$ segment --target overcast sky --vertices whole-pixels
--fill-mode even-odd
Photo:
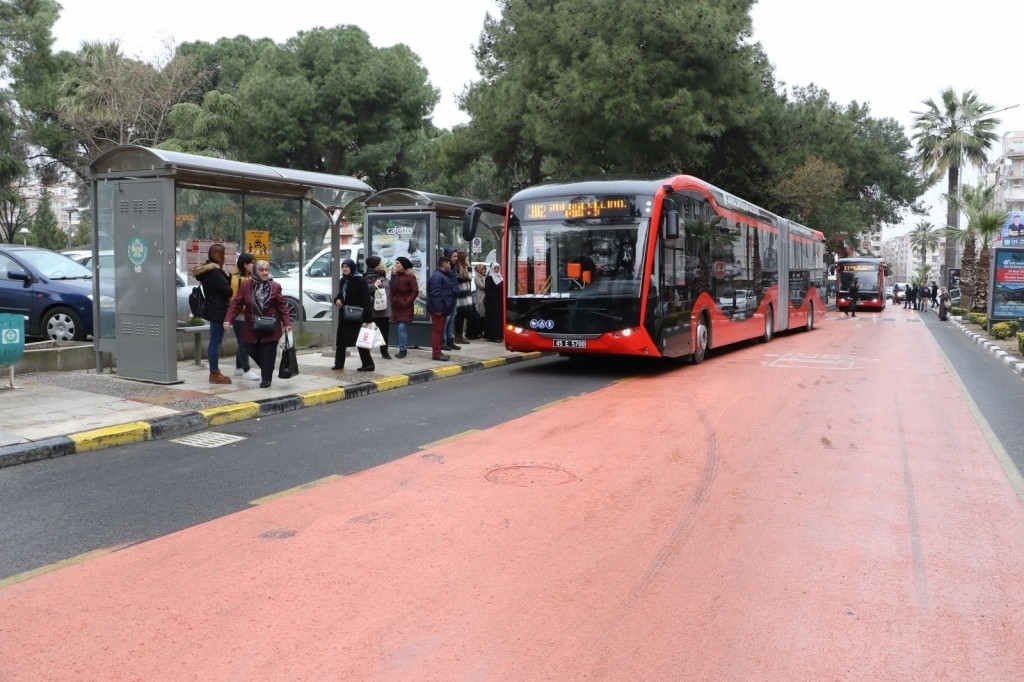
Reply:
[[[845,104],[853,100],[870,105],[873,116],[895,118],[910,132],[913,114],[948,85],[958,92],[971,88],[997,109],[1021,104],[1017,26],[1023,12],[1019,0],[980,0],[953,6],[931,0],[861,0],[841,3],[818,0],[760,0],[753,10],[754,38],[763,44],[779,79],[789,85],[814,84],[828,91],[834,101]],[[441,89],[441,99],[434,113],[434,124],[445,129],[468,120],[454,102],[465,86],[478,78],[472,52],[487,12],[498,14],[494,0],[451,0],[445,3],[405,0],[354,2],[350,0],[290,0],[279,5],[228,0],[177,0],[173,3],[144,0],[59,0],[64,8],[54,30],[57,49],[77,50],[83,41],[118,40],[127,55],[149,60],[168,53],[168,46],[195,40],[210,41],[240,35],[282,42],[302,31],[320,26],[357,25],[368,33],[373,44],[381,47],[403,42],[420,56],[434,86]],[[997,133],[1024,129],[1024,105],[996,115],[1004,121]],[[945,183],[924,197],[932,209],[927,218],[937,225],[944,223],[945,211],[938,200]],[[900,226],[885,230],[885,237],[911,228],[920,218],[911,216]],[[976,170],[967,170],[964,182],[976,182]],[[1010,27],[1007,37],[1000,36],[1000,26]]]

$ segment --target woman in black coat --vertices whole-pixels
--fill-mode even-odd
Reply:
[[[217,243],[210,246],[206,263],[193,269],[192,274],[201,284],[207,303],[207,311],[206,318],[210,323],[209,343],[207,353],[210,372],[209,381],[214,384],[232,384],[231,379],[219,371],[219,353],[223,338],[223,324],[233,294],[229,275],[223,269],[225,261],[225,248],[223,244]]]
[[[503,310],[502,293],[503,281],[500,264],[494,262],[485,281],[484,308],[485,312],[484,333],[484,338],[493,342],[503,342]]]
[[[346,305],[362,307],[363,312],[362,321],[346,321],[340,314],[336,338],[336,354],[333,370],[343,370],[347,348],[355,345],[360,328],[369,326],[373,319],[372,298],[365,280],[356,270],[356,263],[351,259],[345,259],[341,264],[342,276],[339,282],[338,293],[333,302],[339,311]],[[375,365],[369,349],[358,348],[361,364],[357,371],[375,371]]]

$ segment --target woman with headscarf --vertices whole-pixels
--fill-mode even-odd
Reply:
[[[485,312],[484,337],[488,340],[494,342],[503,342],[503,309],[502,296],[503,278],[501,274],[501,265],[496,262],[491,265],[491,270],[486,279],[484,305]]]
[[[251,370],[250,360],[247,348],[242,336],[246,316],[240,312],[232,321],[232,327],[237,344],[235,376],[240,376],[244,379],[253,381],[260,380],[260,376]],[[232,299],[236,295],[242,282],[253,277],[254,273],[255,260],[251,253],[243,253],[238,256],[236,263],[236,271],[231,277]]]
[[[191,274],[201,283],[203,292],[207,302],[206,320],[210,322],[210,330],[207,356],[210,370],[209,382],[213,384],[231,384],[232,380],[219,371],[219,360],[220,348],[223,340],[224,322],[233,318],[225,316],[232,293],[229,275],[223,269],[225,261],[225,246],[219,242],[210,246],[206,263],[193,269]]]
[[[261,379],[260,388],[269,388],[271,384],[276,360],[278,343],[284,331],[291,332],[292,323],[288,306],[281,292],[281,286],[270,278],[269,262],[259,259],[255,264],[255,275],[240,282],[238,290],[231,302],[223,326],[227,330],[236,316],[244,311],[242,338],[246,346],[248,354],[261,369]],[[274,325],[272,330],[265,332],[258,332],[254,327],[255,317],[275,317],[278,323]]]
[[[371,326],[373,318],[373,301],[365,280],[357,271],[355,262],[351,259],[345,259],[341,266],[342,277],[339,281],[338,293],[334,299],[335,306],[340,310],[347,305],[362,308],[362,319],[358,321],[346,321],[342,314],[338,323],[336,339],[336,354],[333,370],[343,370],[348,347],[355,345],[360,328]],[[361,364],[357,371],[375,371],[375,365],[369,349],[358,348]]]

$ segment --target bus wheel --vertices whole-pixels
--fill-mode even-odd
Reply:
[[[805,327],[805,331],[812,331],[814,327],[814,306],[811,302],[808,309],[808,315]]]
[[[699,317],[695,333],[696,339],[696,343],[694,351],[690,357],[692,364],[700,364],[707,356],[708,350],[710,343],[710,329],[706,315],[702,313]]]
[[[772,307],[768,306],[765,313],[765,324],[764,333],[759,340],[763,343],[767,343],[772,340],[773,334],[774,321],[773,318],[773,312]]]

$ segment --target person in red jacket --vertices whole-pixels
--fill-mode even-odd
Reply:
[[[223,325],[225,330],[231,328],[231,321],[244,310],[244,321],[241,335],[249,355],[261,369],[261,388],[267,388],[271,386],[276,359],[278,343],[284,331],[292,331],[292,323],[287,303],[283,297],[280,284],[271,279],[269,263],[263,260],[258,260],[255,267],[254,276],[241,282],[235,295],[230,304]],[[253,323],[254,317],[272,317],[278,320],[271,331],[260,333],[255,330]]]
[[[395,261],[392,271],[390,287],[391,297],[391,320],[397,324],[399,350],[395,357],[401,359],[407,355],[408,333],[408,324],[412,322],[414,314],[414,305],[419,293],[418,283],[411,260],[404,256],[398,256]]]

